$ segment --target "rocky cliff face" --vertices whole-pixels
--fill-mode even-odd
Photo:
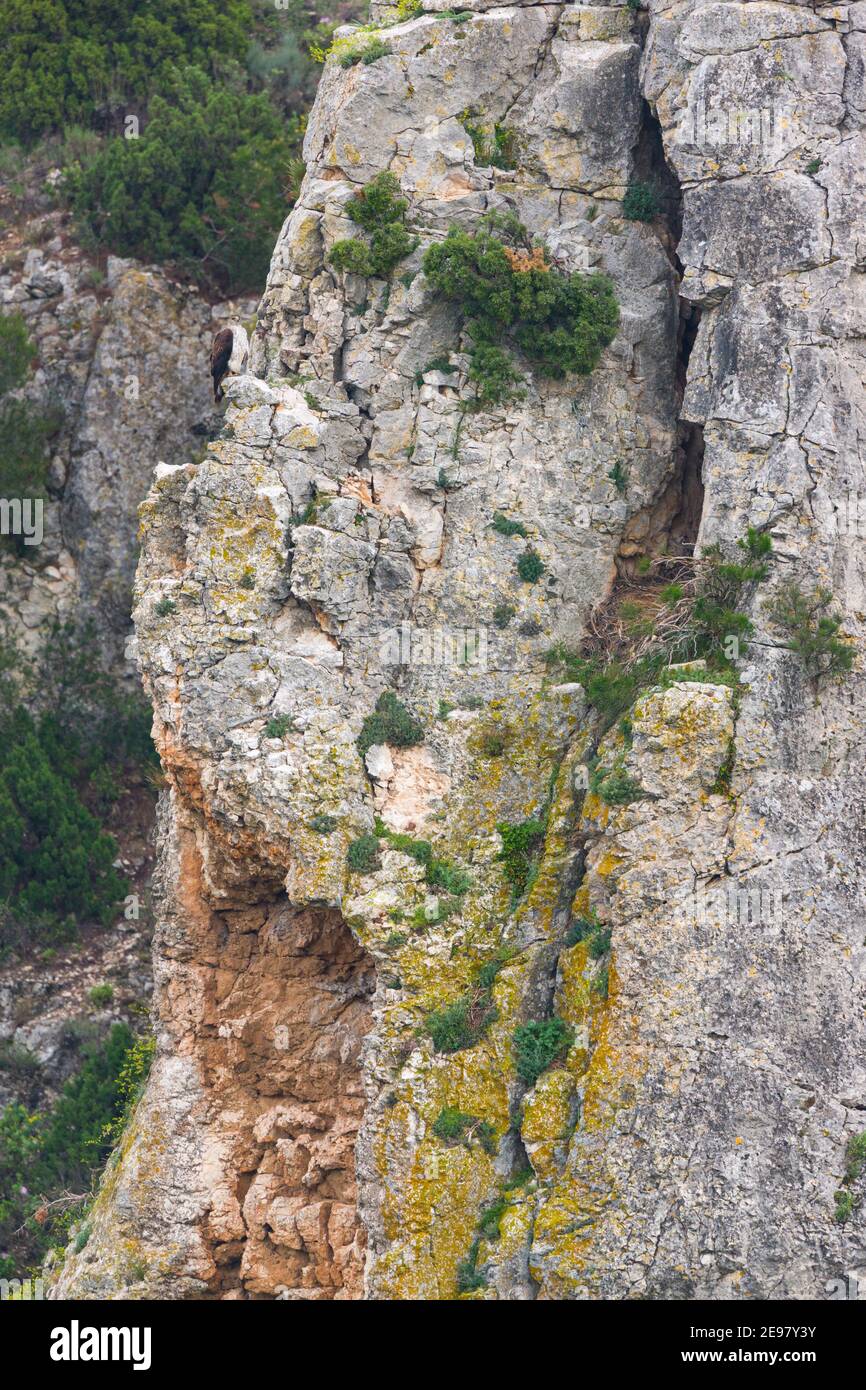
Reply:
[[[21,643],[35,651],[54,619],[91,621],[109,662],[121,671],[123,646],[129,634],[132,586],[137,560],[137,507],[147,492],[155,460],[175,462],[198,456],[220,423],[213,409],[206,365],[212,335],[228,318],[251,316],[255,303],[242,301],[211,306],[199,294],[173,283],[161,271],[109,256],[104,273],[88,258],[63,226],[61,213],[32,218],[6,234],[3,247],[6,267],[0,278],[0,307],[23,315],[38,352],[38,364],[27,392],[59,414],[60,430],[53,443],[42,543],[20,555],[4,548],[0,556],[0,607]],[[41,244],[16,248],[22,230]]]
[[[95,1206],[88,1245],[68,1258],[56,1288],[75,1297],[376,1298],[812,1298],[842,1272],[866,1273],[862,1223],[833,1221],[847,1141],[864,1127],[864,1052],[862,649],[864,559],[855,506],[862,494],[863,250],[856,231],[862,199],[864,6],[679,3],[638,14],[628,7],[474,4],[456,19],[440,6],[384,33],[390,52],[372,64],[327,65],[306,139],[307,178],[275,251],[249,375],[232,383],[226,429],[200,465],[159,469],[144,509],[136,611],[139,656],[170,788],[161,808],[161,916],[156,943],[158,1055],[149,1084]],[[489,412],[459,414],[467,362],[459,317],[419,271],[424,248],[491,209],[514,210],[564,269],[601,268],[613,278],[622,313],[618,335],[589,378],[529,379],[524,400]],[[606,602],[660,556],[734,545],[750,525],[773,536],[774,562],[750,601],[754,629],[737,692],[699,668],[670,688],[649,686],[606,733],[579,684],[551,677],[544,652],[597,633]],[[398,177],[420,245],[387,282],[336,273],[327,252],[353,230],[346,201],[384,168]],[[789,581],[832,589],[858,657],[845,682],[814,684],[767,615],[767,601]],[[385,688],[424,726],[424,741],[357,751],[356,738]],[[556,1015],[572,1041],[532,1083],[514,1045],[515,1028]],[[655,182],[663,212],[652,224],[625,219],[620,199],[634,180]],[[602,797],[585,774],[593,755],[641,789],[640,799]],[[466,124],[509,132],[515,168],[491,168]],[[429,1018],[443,1013],[474,1044],[451,1050]],[[521,827],[538,860],[527,877],[505,827]],[[522,582],[515,565],[527,548],[545,565],[537,583]],[[497,512],[521,524],[507,536],[491,526]],[[575,928],[590,920],[610,932],[609,942]]]

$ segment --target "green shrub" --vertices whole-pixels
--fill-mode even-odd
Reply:
[[[836,1205],[834,1212],[834,1220],[839,1224],[845,1224],[854,1212],[858,1204],[853,1194],[845,1189],[839,1189],[834,1194]]]
[[[493,530],[499,534],[507,537],[518,536],[525,538],[528,534],[524,525],[520,522],[509,518],[499,512],[495,512],[493,520],[491,524]]]
[[[31,1264],[40,1264],[50,1245],[67,1239],[69,1226],[81,1213],[81,1204],[60,1200],[55,1211],[36,1219],[37,1211],[53,1199],[71,1193],[88,1193],[120,1131],[146,1074],[152,1049],[152,1038],[136,1038],[124,1024],[115,1024],[103,1041],[86,1045],[77,1074],[66,1082],[53,1108],[45,1113],[32,1113],[19,1103],[7,1106],[0,1116],[0,1251],[0,1277],[14,1277]]]
[[[652,221],[660,212],[659,200],[655,188],[649,182],[633,181],[628,184],[627,189],[622,201],[622,215],[628,220],[646,222]]]
[[[522,582],[535,583],[546,569],[538,554],[532,549],[528,549],[520,555],[517,564],[517,573]]]
[[[534,1085],[540,1075],[566,1052],[573,1039],[572,1029],[559,1017],[544,1020],[532,1021],[517,1027],[514,1034],[514,1047],[518,1077],[529,1086]]]
[[[96,1007],[102,1007],[112,1002],[114,995],[113,987],[109,984],[105,983],[93,987],[89,990],[88,995],[89,1002]]]
[[[604,1001],[608,1000],[609,992],[609,967],[605,967],[592,979],[590,987],[592,992]]]
[[[475,1118],[453,1107],[444,1107],[440,1111],[431,1128],[433,1135],[445,1143],[453,1143],[462,1140],[467,1130],[476,1123]]]
[[[843,620],[832,613],[833,594],[827,588],[819,587],[807,594],[794,581],[787,581],[768,605],[768,613],[774,623],[788,634],[787,648],[798,656],[808,676],[816,681],[822,678],[838,679],[852,669],[854,648],[839,638]]]
[[[298,148],[299,122],[282,117],[264,93],[252,94],[228,85],[218,86],[195,67],[172,74],[163,94],[152,99],[148,123],[137,140],[112,139],[88,166],[69,172],[66,190],[83,232],[121,255],[176,265],[201,285],[223,294],[258,288],[265,280],[274,239],[288,208],[285,170]]]
[[[866,1167],[866,1130],[859,1135],[851,1137],[845,1148],[846,1164],[845,1181],[851,1183],[855,1182],[859,1178]]]
[[[488,165],[505,170],[513,170],[516,166],[517,140],[516,132],[510,128],[498,123],[484,123],[481,113],[473,109],[466,109],[458,118],[472,141],[476,163],[480,165]]]
[[[365,718],[356,744],[362,758],[372,745],[385,744],[396,747],[407,747],[419,744],[424,740],[423,726],[409,712],[392,691],[385,690],[381,693],[377,700],[374,713]]]
[[[437,1052],[449,1054],[472,1046],[480,1040],[496,1017],[497,1010],[488,990],[476,986],[468,990],[453,1003],[443,1009],[430,1012],[425,1018],[424,1029],[432,1039],[434,1048]]]
[[[609,471],[607,475],[613,483],[617,492],[621,495],[625,495],[627,491],[627,472],[621,461],[617,460]]]
[[[7,399],[8,394],[21,388],[28,380],[36,350],[20,313],[0,314],[0,468],[0,497],[8,499],[45,499],[47,484],[48,444],[62,423],[62,413],[54,408],[46,408],[29,399]],[[21,535],[3,538],[22,555],[29,549]]]
[[[76,124],[89,125],[107,97],[116,107],[139,107],[175,64],[189,63],[211,70],[218,61],[244,58],[252,16],[247,0],[132,0],[126,5],[107,6],[99,0],[0,0],[0,65],[4,78],[0,95],[0,135],[29,141],[38,134]]]
[[[294,730],[294,721],[293,717],[287,714],[282,714],[271,717],[264,726],[264,737],[271,739],[282,739],[290,731]]]
[[[379,867],[378,850],[378,839],[374,834],[366,833],[350,842],[347,849],[347,863],[350,870],[360,873],[369,873],[374,871]]]
[[[382,172],[349,200],[345,209],[348,216],[370,235],[369,245],[355,238],[336,241],[327,258],[336,269],[363,276],[386,277],[397,263],[413,252],[417,243],[410,235],[404,223],[408,202],[399,196],[400,188],[398,180],[389,172]]]
[[[162,617],[168,616],[176,612],[176,606],[175,602],[165,595],[156,602],[154,610],[157,616]]]
[[[475,1254],[459,1262],[457,1268],[457,1288],[459,1293],[471,1292],[487,1286],[487,1278],[483,1272],[476,1269],[475,1262],[477,1255],[477,1250]]]
[[[512,900],[516,901],[522,896],[528,886],[536,855],[542,848],[546,831],[545,823],[534,818],[529,818],[522,822],[513,824],[499,823],[496,827],[502,838],[502,848],[495,858],[504,865],[504,875],[512,890]]]
[[[611,282],[603,275],[564,274],[550,264],[542,247],[533,247],[525,228],[512,214],[488,214],[473,233],[452,226],[445,239],[426,250],[422,266],[431,285],[461,308],[472,343],[469,376],[476,390],[472,408],[483,409],[517,398],[521,378],[504,345],[510,341],[540,374],[560,379],[570,373],[590,374],[617,329],[619,313]]]
[[[329,835],[338,827],[338,820],[334,817],[325,813],[318,813],[310,820],[310,828],[322,835]]]
[[[113,867],[118,847],[83,803],[74,782],[63,767],[62,744],[53,741],[54,731],[44,721],[39,726],[28,711],[19,705],[8,723],[12,742],[0,747],[0,899],[14,897],[14,911],[30,914],[48,914],[62,919],[72,915],[106,924],[112,920],[129,886]]]
[[[627,773],[621,760],[617,758],[609,770],[600,764],[595,766],[590,775],[590,790],[607,805],[618,806],[630,804],[643,798],[645,794],[639,783]]]
[[[595,912],[593,910],[588,916],[580,917],[574,920],[569,927],[564,940],[564,947],[570,948],[593,936],[602,929]]]
[[[516,610],[513,605],[503,602],[496,605],[493,611],[493,622],[495,627],[501,630],[507,627],[516,612]]]
[[[29,376],[36,353],[35,345],[30,337],[23,314],[15,313],[0,315],[0,396],[4,396],[11,391],[16,390],[24,384]]]

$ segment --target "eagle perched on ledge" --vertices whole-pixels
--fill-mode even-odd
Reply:
[[[242,373],[246,366],[249,352],[249,341],[246,331],[241,325],[233,324],[219,330],[213,338],[210,357],[211,370],[214,386],[214,401],[218,403],[225,399],[221,384],[226,375]]]

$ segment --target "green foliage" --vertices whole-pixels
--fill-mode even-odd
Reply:
[[[588,915],[575,919],[570,926],[565,937],[564,944],[566,948],[570,948],[591,937],[603,930],[594,911]]]
[[[472,141],[475,159],[478,165],[491,166],[504,170],[513,170],[516,166],[517,140],[516,132],[503,124],[485,122],[482,114],[473,108],[465,110],[458,118]]]
[[[119,108],[144,101],[176,64],[191,64],[212,71],[220,60],[244,58],[252,16],[247,0],[130,0],[122,5],[106,5],[100,0],[0,0],[0,65],[4,78],[0,95],[0,135],[28,141],[39,134],[76,123],[89,125],[104,102]]]
[[[489,1141],[492,1126],[487,1122],[479,1122],[476,1118],[453,1107],[443,1107],[431,1127],[432,1134],[444,1143],[452,1144],[478,1136],[484,1148]]]
[[[546,568],[536,551],[530,548],[523,552],[520,556],[517,563],[517,572],[520,579],[527,583],[536,583]]]
[[[175,602],[165,595],[156,602],[154,610],[157,616],[162,617],[169,616],[177,611]]]
[[[618,757],[609,770],[600,764],[595,765],[590,775],[590,790],[607,805],[618,806],[626,805],[642,799],[645,794],[639,783],[626,772],[623,762]]]
[[[493,520],[491,524],[493,530],[499,534],[507,537],[511,537],[517,535],[525,538],[528,534],[524,525],[520,522],[509,518],[499,512],[495,512]]]
[[[503,602],[496,605],[493,611],[493,620],[494,626],[501,630],[507,627],[516,612],[516,610],[513,605]]]
[[[543,247],[532,247],[527,231],[513,214],[491,214],[483,218],[474,233],[452,226],[443,242],[432,245],[425,253],[423,267],[428,280],[442,295],[460,305],[472,343],[469,377],[475,388],[474,409],[485,409],[517,398],[521,378],[504,344],[513,343],[541,375],[560,378],[572,372],[587,375],[594,368],[604,347],[613,339],[618,323],[618,308],[611,283],[604,275],[566,275],[548,263]]]
[[[498,862],[503,863],[505,879],[511,885],[513,902],[521,897],[529,884],[535,858],[543,845],[546,829],[544,822],[534,818],[529,818],[516,824],[500,823],[496,827],[502,838],[502,848],[496,857]]]
[[[91,988],[88,993],[88,1000],[95,1007],[102,1007],[107,1005],[112,1002],[114,995],[113,987],[110,984],[104,983]]]
[[[325,813],[318,813],[312,817],[310,824],[310,828],[322,835],[329,835],[338,827],[338,820],[334,817]]]
[[[573,1030],[560,1018],[554,1017],[549,1019],[529,1022],[518,1026],[514,1034],[514,1047],[518,1076],[529,1086],[534,1085],[540,1075],[564,1054],[573,1040]]]
[[[17,313],[0,315],[0,396],[4,396],[11,391],[16,390],[26,382],[35,356],[35,345],[30,337],[23,314]]]
[[[846,1164],[845,1181],[850,1183],[854,1182],[859,1178],[866,1167],[866,1130],[859,1135],[851,1137],[845,1148]]]
[[[39,1262],[57,1236],[63,1237],[74,1207],[57,1223],[36,1214],[50,1198],[64,1191],[87,1193],[121,1130],[148,1068],[154,1042],[150,1038],[136,1039],[125,1024],[115,1024],[101,1044],[90,1044],[83,1052],[80,1070],[65,1085],[53,1109],[46,1113],[31,1113],[20,1104],[7,1106],[0,1119],[0,1248],[11,1253],[0,1255],[0,1277],[21,1276],[21,1261]]]
[[[392,691],[385,690],[381,693],[377,700],[374,713],[366,717],[357,740],[358,749],[362,758],[372,745],[385,744],[396,747],[407,747],[419,744],[424,740],[423,726],[409,712]]]
[[[625,495],[627,490],[627,473],[621,461],[617,460],[609,471],[607,475],[613,483],[617,492],[621,495]]]
[[[361,873],[371,873],[379,866],[378,853],[378,840],[375,834],[365,833],[349,843],[347,850],[347,864],[351,871]]]
[[[411,237],[405,225],[408,202],[399,195],[399,181],[388,171],[381,173],[351,198],[346,206],[346,214],[369,234],[369,245],[357,239],[345,239],[334,243],[328,258],[335,269],[363,276],[386,277],[396,264],[415,249],[418,241]]]
[[[54,408],[46,408],[26,399],[8,399],[9,394],[26,385],[36,353],[35,345],[30,338],[23,315],[14,313],[0,316],[0,472],[0,497],[8,499],[45,498],[47,481],[47,445],[62,423],[62,414]],[[20,554],[26,554],[29,547],[24,544],[24,538],[9,536],[8,541]]]
[[[793,581],[787,581],[768,605],[768,612],[773,622],[789,635],[785,646],[798,656],[808,676],[815,681],[825,678],[838,679],[850,671],[853,663],[854,649],[839,637],[843,621],[831,611],[833,596],[830,590],[820,587],[807,594]]]
[[[4,953],[60,945],[75,938],[79,920],[108,924],[114,917],[129,886],[113,867],[118,846],[100,827],[99,812],[116,791],[115,773],[154,755],[147,731],[151,715],[144,702],[118,695],[69,629],[57,628],[47,658],[33,676],[38,699],[33,713],[18,701],[27,692],[25,680],[0,710],[0,951]]]
[[[609,980],[610,976],[609,967],[606,967],[593,977],[590,987],[591,991],[598,996],[601,1000],[606,1001],[609,996]]]
[[[626,192],[622,200],[622,215],[628,220],[646,222],[650,222],[659,214],[660,206],[656,190],[649,182],[633,181],[628,184]]]
[[[148,122],[138,139],[113,138],[87,166],[69,171],[66,193],[85,233],[116,252],[147,261],[174,263],[196,282],[222,294],[257,288],[264,282],[275,236],[287,212],[286,168],[298,149],[299,124],[280,115],[263,92],[252,94],[234,85],[215,85],[205,73],[192,67],[174,72],[165,81],[164,93],[151,100]]]
[[[129,885],[112,867],[118,848],[81,799],[66,758],[67,748],[58,728],[46,719],[38,721],[21,705],[5,722],[5,737],[0,749],[0,897],[13,901],[15,911],[26,916],[44,914],[59,918],[79,917],[106,925],[112,920]]]
[[[836,1205],[834,1212],[834,1220],[839,1224],[845,1224],[853,1214],[858,1205],[854,1194],[844,1189],[839,1189],[834,1194]]]
[[[282,739],[290,731],[294,730],[294,722],[293,717],[287,714],[280,714],[270,718],[265,725],[264,730],[264,737],[271,739]]]
[[[475,1268],[475,1262],[477,1258],[477,1249],[469,1257],[459,1262],[457,1268],[457,1288],[459,1293],[470,1292],[486,1287],[487,1282],[486,1275]]]
[[[432,1039],[434,1048],[437,1052],[449,1054],[472,1046],[479,1041],[498,1014],[488,991],[476,987],[468,990],[449,1006],[429,1013],[424,1020],[424,1029]]]

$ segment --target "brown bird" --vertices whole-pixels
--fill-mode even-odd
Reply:
[[[242,372],[246,365],[249,349],[249,341],[245,328],[236,324],[220,329],[213,338],[210,357],[211,374],[214,385],[214,399],[216,403],[222,402],[225,395],[221,383],[228,374],[236,374]]]

